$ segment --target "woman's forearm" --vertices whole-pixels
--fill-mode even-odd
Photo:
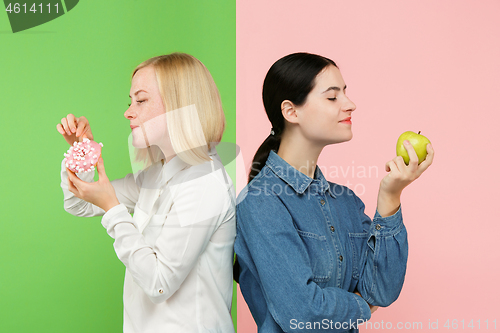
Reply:
[[[388,193],[380,188],[379,191],[377,201],[377,210],[381,217],[385,217],[390,216],[397,212],[399,207],[401,203],[400,199],[401,195],[401,192],[397,193]]]

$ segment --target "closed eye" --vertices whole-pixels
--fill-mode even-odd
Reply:
[[[146,101],[144,100],[140,100],[142,101],[138,101],[136,102],[140,104]],[[128,105],[130,108],[131,104],[131,103],[129,103]]]
[[[335,101],[337,99],[335,98],[328,98],[328,100]]]

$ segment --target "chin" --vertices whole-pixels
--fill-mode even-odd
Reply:
[[[135,140],[135,138],[132,142],[132,146],[139,149],[147,148],[147,146],[145,142],[143,141],[145,140]]]
[[[351,140],[353,136],[352,137],[352,132],[350,135],[346,135],[341,137],[338,137],[338,136],[329,141],[328,144],[333,144],[347,142]]]

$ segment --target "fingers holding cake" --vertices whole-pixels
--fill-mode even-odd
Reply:
[[[71,170],[67,168],[68,180],[68,190],[79,198],[95,205],[107,211],[113,207],[120,204],[117,198],[116,193],[104,170],[104,165],[102,157],[99,157],[97,166],[99,177],[98,182],[86,182],[82,180]]]
[[[93,135],[90,128],[89,122],[86,117],[82,116],[76,119],[77,123],[76,132],[75,132],[77,137],[82,137],[82,140],[86,138],[90,140],[93,140]]]
[[[64,138],[68,143],[68,144],[73,145],[74,141],[79,142],[86,138],[86,139],[93,140],[93,136],[90,127],[89,122],[86,117],[82,116],[80,117],[76,117],[72,114],[68,114],[66,117],[62,118],[60,123],[56,125],[57,130]]]

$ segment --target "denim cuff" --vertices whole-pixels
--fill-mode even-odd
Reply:
[[[370,308],[368,304],[361,296],[354,294],[353,294],[359,306],[360,310],[360,318],[357,320],[362,320],[363,322],[368,321],[371,317],[371,312]]]
[[[396,232],[401,228],[403,223],[402,217],[401,204],[397,211],[392,215],[385,217],[381,217],[377,209],[375,214],[371,228],[372,233],[377,236],[380,235],[387,235],[392,234]]]

